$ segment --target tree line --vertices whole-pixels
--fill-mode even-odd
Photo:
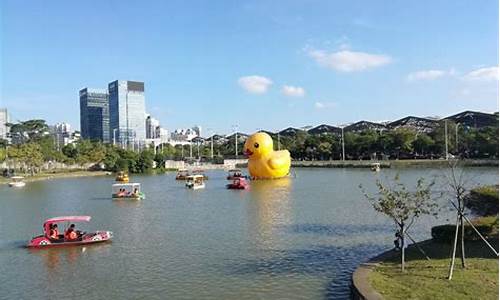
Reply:
[[[82,140],[61,147],[57,146],[54,135],[48,133],[50,129],[44,120],[29,120],[22,122],[8,124],[12,140],[16,142],[9,145],[6,140],[0,140],[0,161],[19,163],[30,172],[36,172],[46,162],[60,162],[71,165],[97,164],[110,171],[123,170],[138,173],[151,171],[154,166],[163,167],[166,160],[196,160],[220,162],[225,158],[235,158],[235,140],[214,141],[212,148],[211,139],[188,145],[177,145],[163,144],[155,148],[149,146],[138,152],[94,141]],[[446,144],[444,123],[427,134],[406,128],[383,131],[367,130],[360,132],[344,132],[344,143],[345,159],[355,160],[366,159],[376,159],[437,158],[444,157]],[[294,135],[280,136],[278,145],[278,135],[272,134],[275,149],[288,149],[295,160],[335,160],[342,159],[342,136],[337,134],[310,134],[305,131],[297,131]],[[447,139],[448,153],[463,158],[498,158],[498,127],[466,128],[449,121]],[[238,153],[241,158],[245,139],[241,138],[238,141]]]

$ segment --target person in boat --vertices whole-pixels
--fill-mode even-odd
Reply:
[[[133,192],[133,196],[138,196],[139,194],[138,188],[135,188]]]
[[[75,224],[71,224],[69,228],[66,230],[65,235],[65,240],[72,241],[74,241],[78,239],[78,235],[75,229]]]
[[[126,193],[125,189],[121,188],[120,188],[119,192],[116,194],[120,197],[122,197],[126,195]]]
[[[58,228],[57,224],[51,224],[50,226],[49,237],[50,239],[57,240],[59,239],[59,235]]]

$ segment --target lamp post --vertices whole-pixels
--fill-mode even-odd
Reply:
[[[238,154],[238,148],[237,139],[237,135],[238,125],[236,124],[231,126],[233,127],[233,129],[235,133],[235,158],[237,158]]]
[[[211,136],[211,158],[213,159],[214,156],[213,151],[213,138],[214,134],[212,129],[210,128],[207,129],[207,130]]]
[[[345,150],[344,135],[344,126],[342,126],[341,129],[342,145],[342,161],[345,161]]]
[[[448,132],[447,123],[447,119],[445,119],[445,153],[446,151],[445,156],[446,160],[448,160]]]
[[[278,130],[277,134],[278,144],[278,151],[280,151],[280,147],[281,149],[280,144],[280,133]]]

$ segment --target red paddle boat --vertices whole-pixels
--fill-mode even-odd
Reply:
[[[57,217],[46,220],[43,225],[44,233],[45,234],[33,237],[26,247],[44,247],[67,246],[91,244],[110,241],[112,237],[112,231],[97,231],[89,233],[77,231],[73,234],[74,238],[70,238],[69,236],[59,235],[51,237],[51,230],[54,224],[66,222],[69,227],[69,223],[84,222],[89,222],[91,218],[90,216],[64,216],[60,217]]]
[[[227,189],[248,189],[249,187],[249,185],[245,178],[241,177],[242,178],[235,178],[232,183],[226,185]]]

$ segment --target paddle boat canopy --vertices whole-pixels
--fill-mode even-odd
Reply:
[[[115,199],[127,199],[140,200],[145,199],[145,194],[141,192],[141,187],[140,183],[118,183],[112,185],[112,198]]]
[[[179,169],[176,175],[176,180],[186,180],[186,179],[190,174],[189,175],[189,170],[185,169]]]
[[[228,180],[232,180],[238,178],[245,177],[242,175],[242,171],[239,169],[232,169],[228,171],[227,181]]]
[[[249,187],[249,185],[246,179],[242,177],[238,178],[234,178],[232,183],[226,185],[227,189],[248,189]]]
[[[208,178],[209,177],[205,174],[204,170],[198,169],[196,169],[192,171],[192,175],[199,175],[203,176],[204,180],[207,180]]]
[[[24,177],[20,176],[13,176],[9,179],[13,180],[7,184],[11,187],[23,187],[27,184],[23,181]]]
[[[116,178],[114,179],[118,182],[128,183],[129,182],[129,178],[128,174],[122,171],[120,171],[119,173],[118,171]]]
[[[195,190],[196,189],[200,189],[205,188],[204,177],[203,175],[190,175],[192,176],[188,176],[186,180],[186,186],[187,188]]]
[[[51,230],[53,225],[59,223],[66,223],[68,228],[70,223],[85,222],[89,222],[91,218],[90,216],[62,216],[49,219],[44,222],[43,227],[44,234],[32,238],[26,247],[34,248],[56,246],[68,246],[90,244],[104,242],[111,240],[112,236],[112,231],[97,231],[89,233],[78,231],[76,231],[77,235],[76,239],[71,240],[67,238],[62,234],[59,234],[57,238],[51,238],[50,236]],[[67,228],[64,228],[64,233]]]

